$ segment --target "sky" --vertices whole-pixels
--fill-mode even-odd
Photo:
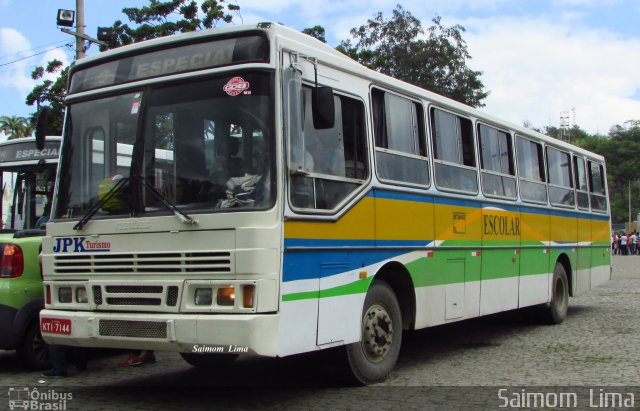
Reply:
[[[435,15],[440,15],[444,26],[461,25],[467,30],[462,34],[472,58],[467,64],[471,69],[483,72],[481,79],[489,93],[483,111],[520,125],[526,122],[536,127],[559,126],[562,117],[590,133],[606,134],[612,126],[640,118],[640,0],[402,0],[402,6],[428,27]],[[73,37],[60,31],[56,26],[57,9],[75,9],[77,0],[0,0],[0,116],[27,116],[36,110],[23,102],[36,83],[30,77],[32,69],[54,58],[70,64],[74,58]],[[235,2],[241,7],[240,16],[235,18],[235,23],[254,23],[264,21],[275,21],[299,30],[319,24],[326,29],[328,43],[333,46],[350,37],[350,29],[361,25],[381,11],[388,18],[399,0],[324,0],[320,8],[315,1],[285,0],[226,0]],[[121,11],[123,7],[138,7],[149,4],[149,0],[85,0],[85,32],[94,37],[98,26],[111,26],[115,20],[128,21]],[[94,44],[88,51],[89,55],[98,53]]]

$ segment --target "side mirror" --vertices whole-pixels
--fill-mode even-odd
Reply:
[[[42,107],[38,113],[35,133],[36,139],[36,149],[40,150],[44,149],[45,143],[45,138],[47,131],[50,108],[45,106],[46,107]]]
[[[317,129],[329,129],[334,127],[335,123],[335,108],[333,90],[331,87],[315,87],[312,91],[312,108],[314,128]]]

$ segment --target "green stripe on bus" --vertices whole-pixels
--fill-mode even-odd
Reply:
[[[348,295],[365,293],[368,289],[373,277],[370,277],[365,279],[360,280],[347,284],[339,286],[318,291],[314,291],[294,293],[283,295],[282,300],[285,301],[291,301],[315,298],[324,298]]]
[[[500,279],[534,275],[544,275],[550,273],[550,260],[539,259],[540,264],[531,264],[527,270],[520,265],[520,273],[508,273],[505,269],[486,274],[480,278],[480,270],[472,270],[472,274],[466,273],[466,279],[464,273],[453,273],[447,272],[447,260],[462,260],[445,256],[441,259],[429,258],[421,258],[406,265],[414,284],[415,288],[444,285],[475,281]],[[347,284],[318,291],[309,291],[282,295],[282,302],[333,297],[366,293],[374,276]],[[610,253],[604,249],[604,253],[592,253],[589,265],[574,267],[573,270],[595,268],[610,265]],[[482,253],[483,258],[491,258],[491,253]],[[467,254],[470,250],[459,250]],[[542,255],[542,249],[535,250]],[[445,251],[439,254],[447,254]],[[491,265],[490,261],[485,263]]]

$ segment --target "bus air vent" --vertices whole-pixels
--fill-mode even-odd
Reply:
[[[145,338],[155,338],[162,339],[167,338],[167,330],[168,324],[165,322],[143,321],[111,320],[104,319],[99,321],[99,333],[101,336],[122,337]]]
[[[176,306],[179,294],[179,288],[176,286],[169,286],[167,289],[167,298],[166,302],[167,306]]]

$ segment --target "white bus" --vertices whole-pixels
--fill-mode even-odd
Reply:
[[[369,70],[317,40],[277,24],[264,23],[183,34],[124,47],[79,61],[71,70],[61,161],[53,214],[43,249],[47,308],[40,314],[43,333],[48,342],[70,345],[179,351],[194,366],[232,362],[240,351],[265,356],[284,356],[341,346],[355,382],[366,384],[383,380],[395,366],[404,332],[507,310],[534,307],[542,319],[555,324],[566,319],[568,299],[610,279],[609,210],[603,157],[490,116],[467,106]],[[126,165],[119,159],[119,143],[133,146]],[[98,156],[92,148],[98,143],[104,148]]]

